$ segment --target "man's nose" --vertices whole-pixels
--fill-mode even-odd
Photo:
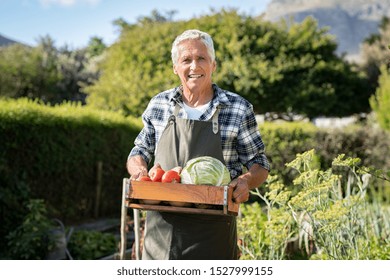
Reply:
[[[190,69],[193,70],[195,70],[197,68],[197,64],[196,60],[193,60],[190,65]]]

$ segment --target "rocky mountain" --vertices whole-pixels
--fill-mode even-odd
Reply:
[[[265,19],[272,21],[276,21],[282,18],[289,19],[300,22],[308,16],[314,17],[318,22],[319,27],[328,27],[330,34],[334,35],[338,44],[337,54],[346,54],[346,58],[351,60],[358,61],[359,57],[360,45],[364,39],[375,33],[378,33],[378,25],[384,16],[390,17],[390,0],[272,0],[267,7],[265,14]]]

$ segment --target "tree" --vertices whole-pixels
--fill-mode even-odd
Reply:
[[[49,37],[41,38],[38,46],[34,48],[18,44],[11,45],[0,49],[0,79],[1,83],[0,88],[0,95],[15,98],[24,97],[35,98],[39,98],[46,102],[50,102],[58,92],[56,88],[56,84],[60,79],[61,76],[57,67],[57,53],[52,40]]]
[[[76,50],[69,50],[63,49],[58,55],[58,63],[62,77],[60,81],[58,81],[57,86],[59,93],[57,104],[65,100],[70,101],[79,101],[84,104],[86,95],[82,90],[83,86],[89,85],[94,81],[98,79],[100,72],[98,67],[98,63],[104,55],[104,53],[97,55],[101,50],[93,49],[92,51],[89,44],[88,48]]]
[[[215,35],[219,49],[222,45],[222,66],[216,75],[221,86],[239,93],[252,102],[257,113],[275,112],[279,116],[287,112],[302,114],[311,118],[319,115],[336,116],[344,116],[359,112],[363,112],[369,110],[368,99],[370,93],[366,86],[364,77],[355,71],[352,66],[337,56],[335,52],[337,46],[333,38],[326,34],[327,30],[318,28],[315,20],[309,17],[300,23],[282,21],[276,24],[263,22],[260,17],[256,20],[251,18],[235,19],[235,23],[229,25],[228,21],[232,22],[232,15],[224,15],[221,26],[229,26],[229,30],[235,35],[229,36],[218,36],[225,31],[219,30]]]
[[[53,40],[48,36],[39,38],[38,47],[30,47],[18,44],[11,45],[0,49],[0,96],[14,98],[27,97],[33,99],[39,99],[46,103],[51,104],[61,103],[66,100],[78,101],[85,102],[85,94],[81,91],[81,87],[91,84],[100,74],[98,64],[104,55],[105,46],[100,38],[92,38],[87,48],[78,50],[70,50],[65,46],[59,49],[56,48]]]
[[[56,47],[53,39],[49,36],[39,37],[38,43],[37,50],[40,55],[40,60],[37,66],[36,71],[36,88],[37,90],[36,95],[46,103],[57,103],[60,98],[60,91],[57,85],[62,77],[60,69],[58,62],[58,51]]]
[[[165,15],[159,12],[159,11],[155,9],[151,11],[151,16],[143,16],[139,17],[137,21],[138,21],[139,24],[158,23],[169,22],[173,21],[173,18],[177,11],[173,10],[166,12]]]
[[[95,37],[90,38],[87,48],[87,53],[88,53],[90,57],[98,56],[102,54],[106,49],[107,47],[102,38],[94,36]]]
[[[388,46],[390,41],[390,19],[387,17],[383,17],[379,25],[379,33],[373,34],[366,39],[363,43],[361,49],[362,63],[362,67],[368,77],[370,83],[374,89],[378,86],[378,79],[381,73],[380,67],[385,64],[387,68],[389,68],[390,58],[390,54]]]
[[[34,84],[36,73],[35,69],[39,59],[39,56],[36,50],[26,46],[18,44],[14,44],[9,46],[0,48],[0,96],[5,97],[17,98],[23,96],[30,97],[34,97],[35,93],[35,88]]]
[[[376,114],[378,122],[383,129],[390,131],[390,76],[389,71],[385,65],[382,65],[380,69],[379,86],[375,92],[377,93],[370,98],[370,104],[373,110]]]
[[[106,58],[101,65],[102,74],[97,82],[89,86],[83,88],[84,92],[88,93],[87,100],[87,104],[98,108],[123,112],[127,115],[131,114],[140,115],[145,108],[149,99],[158,92],[175,85],[175,78],[170,65],[170,48],[173,40],[172,33],[172,24],[168,22],[158,23],[145,21],[141,24],[131,25],[126,26],[121,21],[121,35],[118,42],[111,46],[107,51]]]
[[[317,28],[317,22],[310,18],[301,23],[273,23],[265,21],[262,17],[250,17],[238,14],[235,10],[222,11],[185,21],[157,21],[156,17],[152,20],[143,20],[137,24],[122,27],[120,39],[108,49],[106,59],[102,65],[102,75],[96,83],[83,89],[88,93],[87,104],[97,107],[140,116],[151,97],[161,91],[178,85],[179,80],[172,72],[172,64],[170,56],[171,45],[176,36],[185,30],[195,28],[208,32],[214,39],[218,67],[213,80],[221,87],[240,94],[249,100],[257,113],[274,112],[281,114],[287,112],[303,114],[309,117],[314,117],[319,115],[342,116],[368,111],[369,107],[368,100],[370,93],[366,85],[366,79],[351,65],[335,54],[336,44],[333,38],[326,34],[326,30]]]

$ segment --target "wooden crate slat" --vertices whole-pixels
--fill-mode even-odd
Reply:
[[[172,201],[196,203],[216,205],[224,205],[224,187],[201,185],[166,183],[149,182],[139,181],[131,181],[131,185],[129,191],[129,198],[136,199],[145,199],[167,201]]]
[[[163,211],[164,212],[176,212],[193,214],[224,215],[223,211],[222,210],[214,209],[203,209],[195,208],[183,207],[179,207],[160,205],[153,205],[143,204],[133,203],[129,203],[127,207],[143,210]]]

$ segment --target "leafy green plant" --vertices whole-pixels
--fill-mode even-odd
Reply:
[[[243,215],[241,219],[239,219],[238,228],[241,238],[241,244],[240,248],[241,252],[241,259],[266,259],[268,258],[267,254],[266,245],[263,241],[265,240],[265,227],[264,225],[267,220],[267,216],[266,216],[261,208],[261,205],[257,202],[250,204],[243,204],[241,207],[241,211]]]
[[[333,167],[324,171],[319,169],[314,150],[297,155],[296,159],[286,165],[293,168],[299,172],[292,185],[300,191],[295,194],[275,177],[271,177],[268,183],[266,192],[262,194],[259,190],[255,191],[265,204],[265,208],[260,210],[258,205],[244,207],[243,212],[243,219],[240,226],[240,233],[243,237],[242,258],[257,259],[281,259],[296,258],[297,254],[313,259],[335,259],[339,260],[356,259],[390,259],[390,246],[389,207],[379,202],[368,203],[367,196],[371,175],[358,165],[360,161],[358,158],[347,158],[343,155],[339,155],[333,162]],[[260,226],[256,225],[248,229],[248,220],[256,218],[252,213],[257,208],[257,216],[266,214],[267,220]],[[260,249],[253,250],[256,246],[261,243]],[[295,252],[290,249],[296,244]],[[248,210],[252,206],[254,209]]]
[[[389,131],[390,129],[390,90],[389,92],[390,86],[390,80],[389,71],[385,65],[380,66],[379,86],[376,91],[375,95],[371,96],[370,100],[370,104],[373,110],[375,111],[378,122],[382,128]]]
[[[15,176],[11,176],[8,183],[5,176],[0,176],[0,184],[1,188],[0,195],[0,215],[1,219],[0,236],[0,240],[6,240],[6,236],[12,231],[16,229],[17,225],[21,224],[28,210],[26,207],[19,207],[29,200],[30,196],[30,191],[29,186],[27,182],[26,177],[23,171],[19,177]],[[5,255],[7,250],[8,246],[7,242],[0,242],[0,255]],[[2,174],[2,170],[7,169],[9,166],[3,165],[0,161],[0,174]],[[13,187],[5,187],[8,185]]]
[[[54,226],[52,221],[47,216],[47,211],[43,200],[39,199],[31,199],[27,205],[28,214],[25,217],[22,224],[8,234],[6,238],[8,241],[8,257],[11,259],[23,259],[27,260],[38,259],[44,259],[49,251],[53,248],[54,244],[53,240],[50,239],[49,230]]]
[[[92,231],[81,230],[76,232],[71,235],[68,245],[68,248],[70,253],[74,259],[83,260],[92,260],[100,258],[116,252],[117,250],[117,241],[114,235],[109,233],[104,233],[100,232]]]

